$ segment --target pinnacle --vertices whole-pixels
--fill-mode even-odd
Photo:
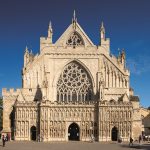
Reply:
[[[27,53],[28,51],[29,53],[28,48],[26,45],[25,52]]]
[[[73,22],[77,22],[76,13],[75,9],[74,11],[72,21]]]

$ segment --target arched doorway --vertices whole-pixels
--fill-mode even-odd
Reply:
[[[36,141],[36,127],[34,126],[32,126],[30,130],[31,138],[31,140]]]
[[[80,133],[79,134],[80,130],[79,132],[79,127],[76,123],[72,123],[68,128],[68,139],[71,140],[75,141],[79,141],[79,137]]]
[[[117,127],[114,126],[112,129],[112,136],[111,137],[112,141],[117,141],[118,135],[118,131]]]

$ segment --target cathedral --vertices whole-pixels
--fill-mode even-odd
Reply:
[[[40,43],[39,54],[34,55],[26,46],[24,54],[24,65],[22,69],[22,88],[16,90],[3,88],[2,90],[3,100],[3,134],[9,135],[12,140],[21,141],[25,140],[29,141],[33,140],[50,141],[89,141],[93,135],[95,141],[116,141],[120,138],[124,141],[128,141],[130,137],[137,138],[141,133],[141,124],[142,126],[140,111],[139,97],[134,95],[134,91],[130,86],[130,72],[126,67],[126,55],[123,49],[117,56],[111,55],[110,44],[110,39],[105,37],[105,28],[103,22],[98,32],[99,32],[99,44],[95,45],[81,27],[78,22],[74,11],[74,13],[71,24],[68,27],[55,43],[53,41],[53,31],[51,23],[49,24],[47,37],[40,37]]]

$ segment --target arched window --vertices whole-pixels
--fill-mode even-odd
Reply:
[[[67,45],[72,46],[75,48],[77,46],[83,46],[84,44],[84,42],[82,38],[77,32],[73,32],[70,36],[66,43]]]
[[[60,101],[83,101],[92,100],[93,94],[92,82],[90,77],[86,70],[78,63],[74,61],[70,63],[64,68],[64,69],[62,73],[59,78],[58,82],[57,83],[57,100]]]

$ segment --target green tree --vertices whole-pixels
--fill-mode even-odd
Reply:
[[[2,119],[3,115],[3,111],[2,108],[3,102],[1,96],[0,99],[0,132],[2,129],[2,125],[3,117]]]

